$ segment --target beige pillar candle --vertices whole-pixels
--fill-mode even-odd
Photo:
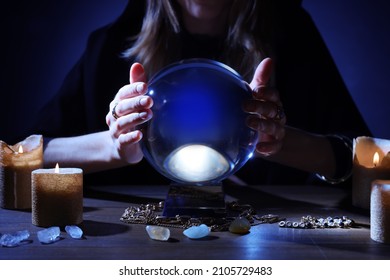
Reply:
[[[43,141],[41,135],[32,135],[24,140],[14,145],[9,145],[2,141],[0,141],[0,207],[10,209],[31,209],[31,172],[36,169],[41,168],[43,163]]]
[[[370,234],[372,239],[378,242],[385,243],[390,243],[390,180],[377,180],[372,183],[370,214]]]
[[[57,167],[52,169],[40,169],[32,171],[32,224],[43,227],[56,226],[77,225],[82,223],[83,219],[83,171],[78,168],[58,168],[58,164]]]
[[[371,185],[374,180],[381,179],[390,179],[390,140],[380,139],[368,137],[359,137],[354,139],[353,148],[353,159],[352,204],[357,207],[365,209],[370,209],[370,199]]]

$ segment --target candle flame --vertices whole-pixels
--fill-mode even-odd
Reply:
[[[379,164],[379,156],[378,152],[375,152],[374,156],[373,157],[373,163],[375,167]]]
[[[22,145],[20,145],[18,151],[18,153],[23,153],[23,149]]]
[[[58,173],[59,173],[59,164],[57,163],[55,167],[55,171],[53,172]]]

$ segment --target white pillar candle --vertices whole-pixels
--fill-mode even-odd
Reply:
[[[57,168],[49,169],[40,169],[32,171],[32,224],[43,227],[56,226],[77,225],[82,223],[83,219],[83,173],[82,169],[76,168]]]
[[[381,179],[390,179],[390,140],[381,139],[366,137],[359,137],[354,139],[353,152],[353,169],[352,204],[357,207],[365,209],[370,209],[370,197],[371,185],[374,180]]]
[[[41,135],[32,135],[24,140],[14,145],[9,145],[2,141],[0,141],[0,207],[10,209],[31,209],[31,172],[36,169],[41,168],[43,163],[43,141]]]
[[[390,243],[390,180],[375,180],[372,185],[371,197],[370,216],[370,234],[372,239],[378,242],[385,243]]]

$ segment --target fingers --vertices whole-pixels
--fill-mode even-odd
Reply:
[[[249,113],[258,115],[259,118],[271,119],[275,121],[280,121],[285,122],[285,117],[284,112],[281,106],[277,105],[276,103],[264,101],[256,100],[249,100],[244,103],[244,110]]]
[[[153,105],[153,101],[151,97],[147,96],[143,96],[147,91],[146,77],[143,66],[138,63],[136,63],[131,66],[129,77],[130,77],[130,84],[124,86],[119,90],[114,99],[110,104],[109,108],[109,112],[106,117],[106,121],[109,126],[117,119],[121,117],[134,112],[138,112],[149,109]]]
[[[118,119],[110,126],[110,130],[111,134],[114,138],[119,138],[121,134],[126,134],[132,131],[135,131],[134,128],[139,125],[151,119],[153,115],[151,110],[147,110],[139,113],[135,113],[129,114]]]
[[[125,99],[124,99],[115,104],[116,105],[115,110],[116,114],[119,118],[123,116],[125,116],[134,112],[139,112],[150,109],[152,107],[153,103],[153,99],[149,96],[139,96],[131,98]]]
[[[284,112],[282,108],[279,93],[275,88],[269,87],[267,85],[271,76],[272,70],[272,61],[270,58],[266,58],[260,63],[255,72],[253,79],[251,83],[253,99],[248,101],[244,103],[244,110],[252,114],[256,114],[260,116],[258,117],[273,119],[278,121],[281,120],[285,122]]]
[[[111,136],[119,141],[118,144],[123,143],[136,143],[141,139],[142,133],[134,128],[137,126],[149,120],[152,116],[152,112],[150,109],[153,105],[153,99],[149,96],[145,96],[147,91],[146,76],[143,66],[139,63],[135,63],[131,67],[129,75],[130,84],[124,86],[119,90],[114,99],[110,104],[109,111],[106,116],[106,122],[109,127]]]
[[[135,113],[150,112],[150,109],[153,105],[153,99],[148,96],[138,96],[133,98],[125,99],[116,103],[115,104],[115,100],[110,103],[110,107],[109,111],[106,116],[106,122],[109,127],[116,121],[119,121],[123,117],[127,116],[127,115]],[[147,115],[151,115],[150,113]]]
[[[284,125],[278,122],[272,121],[274,120],[262,119],[254,116],[250,116],[247,120],[247,125],[251,128],[261,133],[259,134],[262,135],[266,135],[270,136],[273,140],[279,140],[284,138],[285,134],[285,130]],[[260,139],[260,141],[262,140],[264,139]]]
[[[281,150],[283,143],[281,140],[280,141],[266,142],[259,142],[256,146],[256,151],[261,155],[267,157],[272,155],[276,153]]]
[[[272,71],[273,63],[271,58],[266,58],[261,61],[261,62],[256,69],[255,72],[254,76],[250,84],[251,88],[253,89],[260,86],[265,85],[263,86],[267,85],[271,77],[272,73]]]
[[[130,80],[129,78],[130,84],[137,82],[139,82],[146,83],[147,81],[145,71],[143,67],[140,63],[135,63],[131,66],[130,71]]]
[[[110,108],[120,101],[129,98],[146,94],[147,91],[146,76],[143,66],[139,63],[135,63],[131,66],[129,76],[130,84],[124,86],[120,89],[115,97],[115,98],[110,106]]]
[[[269,87],[262,85],[259,86],[253,89],[252,93],[254,98],[260,100],[265,100],[279,104],[280,104],[280,98],[279,93],[275,88]]]
[[[117,152],[120,157],[130,163],[135,163],[142,159],[142,152],[140,151],[140,147],[137,143],[142,139],[142,132],[138,130],[123,134],[122,134],[113,142],[114,144],[114,148]]]
[[[136,130],[128,133],[119,135],[117,143],[117,149],[120,151],[124,150],[124,148],[131,144],[135,144],[139,142],[142,138],[142,132],[138,130]]]
[[[268,87],[270,79],[272,75],[272,69],[273,65],[271,58],[266,58],[258,65],[253,78],[250,84],[253,94],[253,99],[249,100],[244,103],[244,110],[252,115],[247,118],[247,125],[259,133],[259,140],[256,146],[256,151],[263,156],[268,156],[276,153],[281,149],[285,135],[285,126],[286,120],[280,99],[279,93],[275,88]]]
[[[256,146],[256,150],[260,155],[265,156],[269,156],[278,152],[282,147],[283,142],[285,135],[285,129],[284,125],[274,121],[264,119],[260,119],[252,115],[247,121],[247,125],[253,129],[259,132],[259,140]]]
[[[147,90],[147,86],[146,83],[140,82],[134,82],[136,83],[129,84],[124,86],[120,89],[119,90],[115,97],[113,102],[119,102],[119,101],[124,99],[142,95],[146,94]]]

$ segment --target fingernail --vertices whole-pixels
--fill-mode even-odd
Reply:
[[[148,114],[147,112],[143,112],[139,113],[139,115],[140,119],[145,120],[147,118]]]
[[[256,87],[253,91],[255,98],[262,98],[264,95],[266,88],[267,87],[262,85],[257,87]]]
[[[146,97],[142,97],[140,100],[140,104],[143,106],[147,105],[148,103],[148,99],[150,98]]]
[[[247,126],[255,130],[257,130],[259,125],[259,121],[258,119],[251,116],[248,119],[247,117],[246,124]]]
[[[145,84],[143,83],[141,83],[137,85],[136,88],[137,92],[142,93],[145,87]]]

